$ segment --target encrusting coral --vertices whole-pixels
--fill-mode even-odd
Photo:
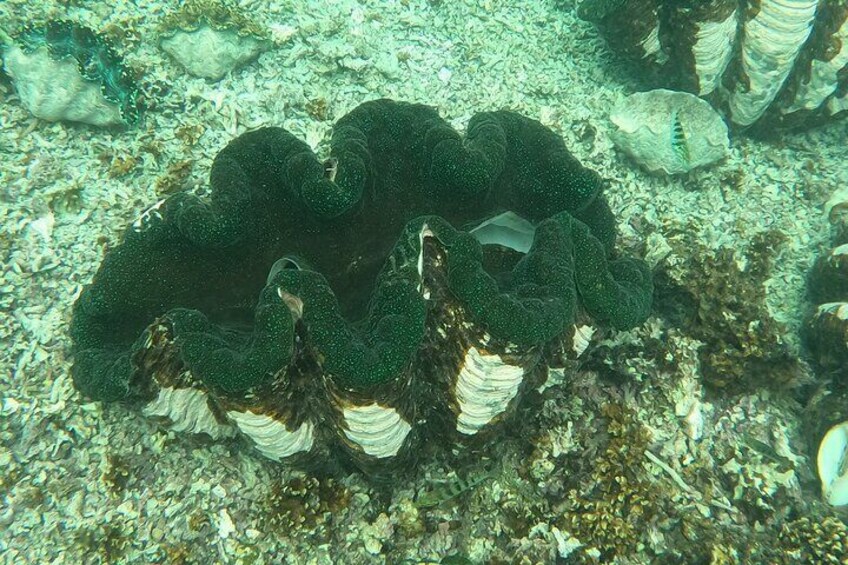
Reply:
[[[72,327],[75,385],[86,395],[105,402],[136,397],[147,402],[144,413],[167,420],[177,429],[228,438],[238,430],[251,437],[263,454],[276,460],[340,447],[360,465],[408,457],[421,439],[431,434],[458,438],[472,436],[512,414],[524,391],[536,387],[579,350],[578,313],[585,310],[598,324],[627,329],[644,321],[651,309],[652,277],[643,261],[611,257],[616,229],[597,174],[580,166],[557,135],[535,121],[507,111],[480,113],[470,120],[464,139],[428,106],[381,100],[363,104],[336,122],[328,160],[320,161],[307,145],[281,128],[265,128],[240,136],[219,153],[212,167],[210,200],[179,192],[153,206],[127,230],[122,243],[108,252],[92,284],[84,289],[74,307]],[[527,250],[520,221],[492,222],[486,245],[476,241],[472,227],[507,210],[523,218],[533,237]]]

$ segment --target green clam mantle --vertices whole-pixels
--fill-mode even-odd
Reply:
[[[306,144],[280,128],[265,128],[239,136],[218,154],[212,166],[210,199],[179,193],[153,206],[127,230],[122,243],[107,253],[92,283],[83,290],[73,311],[74,380],[81,393],[98,400],[141,399],[146,414],[164,419],[176,429],[225,437],[241,432],[266,456],[277,459],[341,450],[363,466],[407,457],[417,443],[432,434],[457,438],[475,435],[510,416],[525,391],[542,386],[551,371],[562,371],[580,348],[586,330],[576,324],[585,311],[598,324],[621,329],[641,324],[651,311],[652,279],[643,261],[612,257],[616,229],[597,174],[582,167],[567,151],[561,138],[537,122],[509,111],[476,114],[462,137],[428,106],[380,100],[363,104],[336,122],[328,160],[319,160]]]

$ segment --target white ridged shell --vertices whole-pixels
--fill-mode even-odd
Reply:
[[[731,93],[729,104],[732,121],[743,126],[749,125],[759,119],[780,91],[811,31],[819,0],[762,0],[757,15],[745,23],[742,44],[742,70],[748,78],[749,86],[740,85]]]
[[[118,105],[105,98],[98,83],[86,80],[80,74],[77,61],[70,56],[56,61],[50,55],[47,47],[43,46],[29,53],[14,45],[5,49],[2,54],[5,70],[13,80],[17,92],[24,106],[36,117],[50,121],[72,121],[85,123],[97,126],[108,126],[124,124]]]
[[[164,387],[159,389],[157,398],[146,405],[143,409],[143,414],[149,417],[155,417],[166,418],[170,423],[169,427],[177,432],[202,433],[208,434],[212,439],[217,439],[235,436],[235,431],[231,426],[218,422],[207,403],[207,393],[193,388],[174,388]]]
[[[695,65],[695,71],[699,81],[699,94],[703,96],[715,90],[721,82],[721,78],[732,57],[734,44],[736,39],[738,20],[737,12],[735,9],[726,20],[718,22],[703,22],[698,27],[692,49]]]
[[[792,104],[783,111],[787,113],[799,110],[814,110],[823,104],[825,100],[835,92],[838,82],[837,73],[848,64],[848,19],[845,20],[833,37],[840,46],[840,50],[828,61],[814,59],[811,64],[809,80],[802,81],[799,85]]]
[[[360,405],[344,406],[343,413],[345,424],[343,431],[348,440],[361,448],[364,453],[374,458],[385,458],[397,455],[411,429],[411,425],[401,417],[395,408],[382,406],[376,403],[366,405]]]
[[[655,57],[658,64],[664,64],[668,58],[663,49],[659,38],[660,26],[658,21],[655,26],[641,42],[641,46],[645,53],[644,58]]]
[[[255,414],[249,411],[245,412],[231,410],[227,412],[228,417],[237,425],[240,431],[254,442],[256,449],[266,457],[273,460],[278,461],[300,452],[305,452],[311,450],[314,440],[314,427],[311,421],[307,420],[294,431],[289,431],[284,423],[264,414]]]
[[[590,343],[593,336],[596,331],[594,327],[585,324],[581,326],[575,326],[575,331],[572,346],[572,350],[576,357],[581,356],[585,351]]]
[[[848,504],[848,468],[846,458],[848,454],[848,422],[843,422],[831,428],[825,435],[820,444],[817,456],[817,465],[819,477],[821,481],[822,495],[824,500],[832,506],[842,506]]]
[[[455,390],[460,412],[457,418],[457,431],[467,435],[473,435],[506,410],[510,402],[516,395],[524,376],[524,368],[505,363],[500,356],[481,353],[478,349],[471,347],[466,353],[463,365],[457,378]]]

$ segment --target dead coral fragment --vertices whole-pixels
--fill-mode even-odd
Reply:
[[[237,8],[225,2],[216,0],[189,0],[179,9],[164,18],[160,27],[163,33],[159,46],[194,76],[217,81],[236,68],[253,60],[270,45],[267,35],[259,25],[241,14]]]
[[[697,243],[687,242],[679,255],[689,257],[679,272],[671,273],[674,283],[664,283],[661,293],[668,293],[659,303],[674,302],[686,311],[680,321],[682,330],[703,343],[699,355],[703,376],[706,383],[717,388],[755,389],[764,386],[782,386],[794,384],[800,373],[797,360],[784,342],[785,327],[770,315],[766,302],[765,281],[769,278],[774,249],[782,243],[782,236],[777,232],[766,232],[756,236],[750,246],[743,253],[727,248],[716,250],[700,248]],[[682,292],[685,296],[673,295]]]
[[[815,520],[805,516],[795,521],[784,524],[779,536],[779,540],[790,563],[844,564],[848,550],[848,529],[843,521],[835,517],[829,516],[821,520]]]
[[[642,464],[650,438],[647,429],[637,421],[635,415],[619,404],[610,404],[603,407],[603,416],[609,419],[607,426],[609,440],[603,452],[597,456],[591,465],[594,470],[591,477],[592,487],[584,493],[572,489],[567,496],[562,528],[587,545],[597,548],[604,560],[631,555],[635,545],[646,532],[646,526],[659,511],[658,501],[666,499],[656,486],[641,477]]]
[[[318,479],[314,477],[296,477],[284,483],[280,482],[274,484],[268,503],[268,524],[271,528],[286,532],[295,537],[298,531],[324,541],[329,536],[335,519],[350,503],[351,493],[344,485],[333,479]]]

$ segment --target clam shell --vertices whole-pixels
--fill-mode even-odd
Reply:
[[[720,115],[705,101],[692,94],[662,89],[630,95],[616,106],[609,117],[617,129],[610,133],[614,143],[649,171],[663,171],[668,174],[678,174],[687,172],[699,166],[710,164],[725,157],[730,149],[727,127]]]
[[[118,105],[105,98],[98,83],[87,80],[80,74],[77,61],[71,56],[55,61],[51,56],[47,46],[42,46],[29,53],[13,44],[2,51],[5,70],[13,80],[17,92],[24,106],[36,117],[50,121],[74,121],[99,126],[125,125]]]
[[[697,25],[691,49],[694,63],[694,72],[698,79],[698,94],[703,96],[713,92],[721,83],[722,77],[729,64],[733,54],[733,48],[737,33],[738,19],[739,21],[738,11],[734,9],[727,17],[718,21],[705,21]]]
[[[848,422],[843,422],[831,428],[825,435],[820,444],[817,456],[817,467],[822,489],[822,497],[829,504],[835,506],[845,506],[848,502],[848,458]]]
[[[220,422],[209,406],[209,398],[206,392],[195,388],[161,387],[155,399],[143,407],[143,414],[148,417],[165,420],[169,428],[177,432],[183,432],[199,434],[204,433],[215,439],[227,438],[235,436],[235,429],[227,423]]]
[[[456,378],[455,387],[455,396],[458,409],[456,416],[456,430],[463,434],[472,436],[506,411],[510,403],[517,395],[526,373],[522,367],[509,364],[499,355],[486,353],[472,346],[466,353],[462,366]]]
[[[732,92],[728,101],[731,119],[736,123],[743,126],[751,125],[761,117],[780,92],[811,32],[819,4],[818,0],[761,0],[758,11],[753,18],[745,22],[741,48],[741,72],[745,76]]]
[[[348,441],[347,443],[371,457],[382,459],[396,456],[400,451],[412,427],[398,412],[395,408],[388,406],[383,406],[376,402],[363,405],[348,405],[343,407],[343,432]]]
[[[834,47],[834,52],[820,58],[813,58],[803,75],[808,78],[799,81],[792,102],[782,110],[785,114],[801,110],[813,111],[823,105],[828,98],[836,92],[839,82],[839,72],[848,65],[848,18],[846,18],[838,28],[825,41]],[[833,113],[846,109],[848,106],[840,106],[837,98],[831,101],[835,106],[828,109]],[[824,42],[825,38],[820,38],[819,42]]]
[[[843,375],[848,369],[848,302],[833,302],[823,304],[819,306],[809,323],[808,336],[811,352],[820,365],[828,369],[842,371]]]
[[[705,95],[717,89],[734,54],[734,46],[737,38],[740,16],[739,3],[735,0],[710,0],[709,2],[691,3],[665,2],[661,13],[660,34],[663,50],[669,55],[667,63],[659,75],[670,80],[665,84],[675,89]]]
[[[289,430],[285,422],[281,419],[265,414],[246,411],[228,410],[227,415],[244,435],[251,439],[258,451],[264,456],[275,461],[279,461],[298,453],[310,451],[314,443],[315,433],[313,422],[308,420],[293,430]]]

